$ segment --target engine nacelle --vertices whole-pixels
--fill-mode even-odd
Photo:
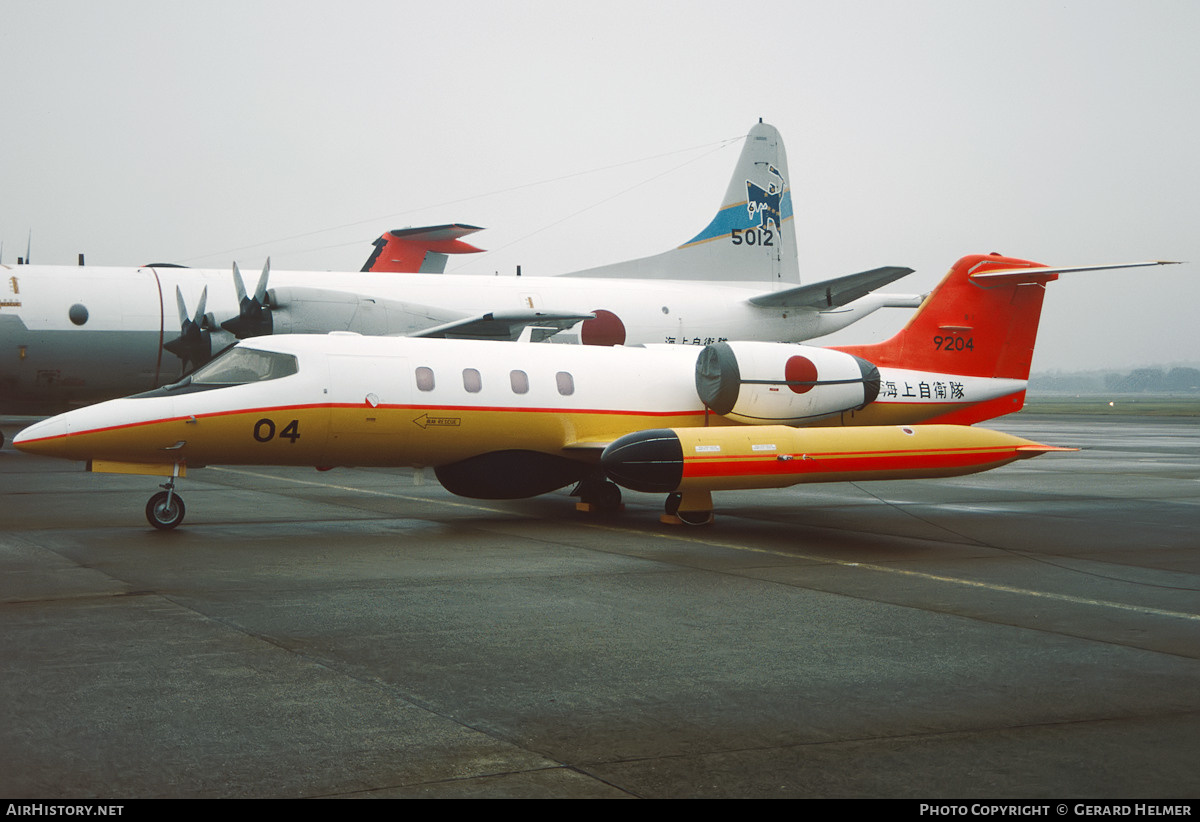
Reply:
[[[325,333],[332,330],[351,331],[365,335],[402,335],[462,318],[465,314],[432,307],[358,295],[350,292],[304,287],[278,287],[268,291],[275,333]]]
[[[799,425],[868,405],[877,397],[880,385],[879,370],[870,362],[843,352],[818,347],[794,344],[738,341],[711,344],[702,351],[697,361],[695,378],[698,395],[707,407],[716,413],[742,423]]]

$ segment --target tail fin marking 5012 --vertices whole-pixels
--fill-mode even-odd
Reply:
[[[652,256],[575,272],[571,276],[590,277],[755,282],[787,287],[798,285],[800,281],[787,158],[782,140],[776,127],[760,122],[750,130],[718,211],[704,229],[675,249]]]

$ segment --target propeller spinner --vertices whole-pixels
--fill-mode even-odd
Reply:
[[[252,297],[247,294],[241,274],[236,262],[233,265],[233,276],[239,303],[239,316],[221,323],[221,327],[239,339],[272,334],[273,327],[271,309],[266,294],[270,268],[270,259],[268,258]]]

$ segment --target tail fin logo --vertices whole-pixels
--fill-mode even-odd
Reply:
[[[768,165],[767,169],[779,182],[769,181],[766,189],[749,180],[746,181],[747,195],[747,209],[749,217],[753,224],[757,217],[757,227],[767,228],[768,221],[774,224],[777,231],[782,227],[782,203],[783,193],[786,183],[779,171],[773,165]]]

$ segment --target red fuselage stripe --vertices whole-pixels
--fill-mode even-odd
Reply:
[[[300,410],[346,408],[367,410],[416,411],[427,413],[450,412],[495,412],[551,414],[668,417],[704,416],[704,410],[671,411],[649,411],[601,409],[573,409],[495,406],[463,406],[381,405],[372,407],[357,403],[314,403],[278,406],[268,406],[195,414],[188,414],[76,431],[31,440],[27,442],[44,442],[65,438],[195,419],[208,419],[247,414],[264,414]]]
[[[785,460],[769,457],[736,458],[701,462],[692,458],[685,458],[683,478],[723,477],[838,472],[850,470],[860,471],[903,470],[909,471],[922,468],[983,464],[1016,452],[1010,447],[931,449],[918,452],[894,451],[810,453],[807,460],[801,457]]]

